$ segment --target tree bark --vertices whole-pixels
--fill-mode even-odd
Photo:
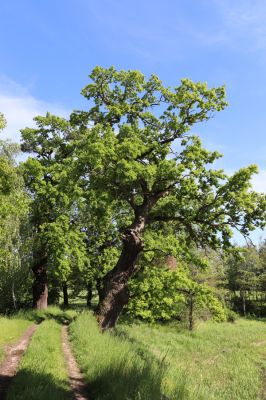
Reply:
[[[244,290],[242,290],[241,293],[242,305],[242,309],[244,317],[246,317],[246,294]]]
[[[92,303],[92,298],[93,294],[92,289],[92,284],[90,281],[87,285],[87,307],[91,307]]]
[[[190,294],[189,301],[189,329],[191,332],[194,328],[194,295],[192,294]]]
[[[69,304],[68,289],[66,281],[65,284],[64,282],[62,286],[63,294],[63,302],[64,306],[68,306]]]
[[[136,215],[134,223],[126,230],[123,236],[123,246],[121,254],[117,263],[113,270],[112,270],[106,274],[102,281],[102,285],[99,291],[99,303],[97,315],[97,320],[102,331],[114,327],[123,308],[129,301],[128,281],[135,271],[135,268],[139,253],[143,250],[143,242],[141,238],[141,234],[144,230],[147,217],[147,213]]]
[[[40,264],[36,264],[32,269],[34,276],[35,280],[34,280],[32,288],[33,290],[33,307],[42,310],[40,309],[45,309],[47,308],[48,296],[47,273],[46,264],[45,262],[40,262]]]

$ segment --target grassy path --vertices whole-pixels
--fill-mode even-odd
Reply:
[[[76,400],[85,400],[83,378],[93,400],[265,400],[263,370],[266,371],[266,322],[258,321],[240,320],[233,324],[226,323],[218,324],[208,322],[200,324],[194,333],[183,331],[177,326],[137,324],[129,325],[121,324],[113,331],[101,335],[94,317],[89,313],[81,313],[69,327],[71,346],[83,372],[82,376],[72,353],[68,339],[67,329],[63,324],[72,320],[73,316],[57,309],[48,309],[45,314],[45,318],[50,318],[43,321],[34,335],[21,361],[17,374],[13,379],[6,400],[71,400],[74,396]],[[33,322],[17,320],[20,327],[14,328],[14,333]],[[0,332],[2,343],[11,338],[6,333],[4,341]]]
[[[78,365],[71,349],[68,337],[68,327],[63,325],[62,330],[62,344],[64,356],[66,364],[71,388],[73,395],[76,400],[87,400],[86,392],[86,388],[84,382],[83,376]]]
[[[85,381],[92,399],[97,400],[162,400],[161,382],[162,380],[162,370],[156,361],[151,358],[149,354],[144,351],[140,350],[138,346],[134,346],[127,340],[108,332],[104,334],[100,333],[95,318],[89,313],[83,313],[71,324],[69,328],[72,347],[75,354],[84,374]]]
[[[13,380],[7,395],[7,400],[67,400],[72,398],[69,386],[68,376],[63,355],[61,341],[61,325],[57,322],[53,320],[47,320],[42,323],[33,337],[29,347],[22,360],[17,374]]]

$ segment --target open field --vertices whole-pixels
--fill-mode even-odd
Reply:
[[[72,343],[79,362],[84,371],[93,398],[98,400],[107,399],[123,400],[128,399],[161,399],[162,394],[171,399],[234,400],[256,400],[263,399],[263,370],[266,366],[266,331],[264,322],[241,320],[233,324],[202,323],[193,334],[186,331],[178,331],[178,326],[149,326],[145,324],[136,324],[129,326],[120,324],[114,333],[99,334],[93,317],[87,313],[78,317],[71,327]]]

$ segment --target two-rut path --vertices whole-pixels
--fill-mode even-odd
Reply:
[[[7,392],[12,380],[16,374],[21,360],[30,343],[32,337],[37,329],[37,325],[34,324],[27,329],[18,341],[14,344],[5,346],[5,357],[3,361],[0,365],[0,400],[5,400]],[[65,324],[62,328],[62,349],[68,374],[70,387],[72,394],[74,400],[89,400],[85,393],[86,393],[86,387],[84,383],[82,374],[71,349],[68,337],[68,328]]]

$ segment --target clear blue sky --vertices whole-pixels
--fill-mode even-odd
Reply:
[[[226,84],[229,107],[206,124],[196,127],[195,131],[201,135],[207,148],[220,150],[225,156],[218,164],[229,172],[251,163],[259,164],[261,172],[254,180],[254,188],[266,192],[266,142],[265,127],[266,103],[266,0],[193,0],[159,0],[110,1],[78,0],[1,0],[0,7],[0,108],[8,117],[9,126],[3,135],[18,139],[18,129],[30,124],[33,115],[49,110],[66,115],[72,109],[86,106],[79,93],[81,89],[88,81],[87,76],[95,65],[110,66],[126,69],[137,69],[148,75],[155,72],[167,85],[177,85],[181,77],[188,77],[194,80],[207,81],[210,86]]]

